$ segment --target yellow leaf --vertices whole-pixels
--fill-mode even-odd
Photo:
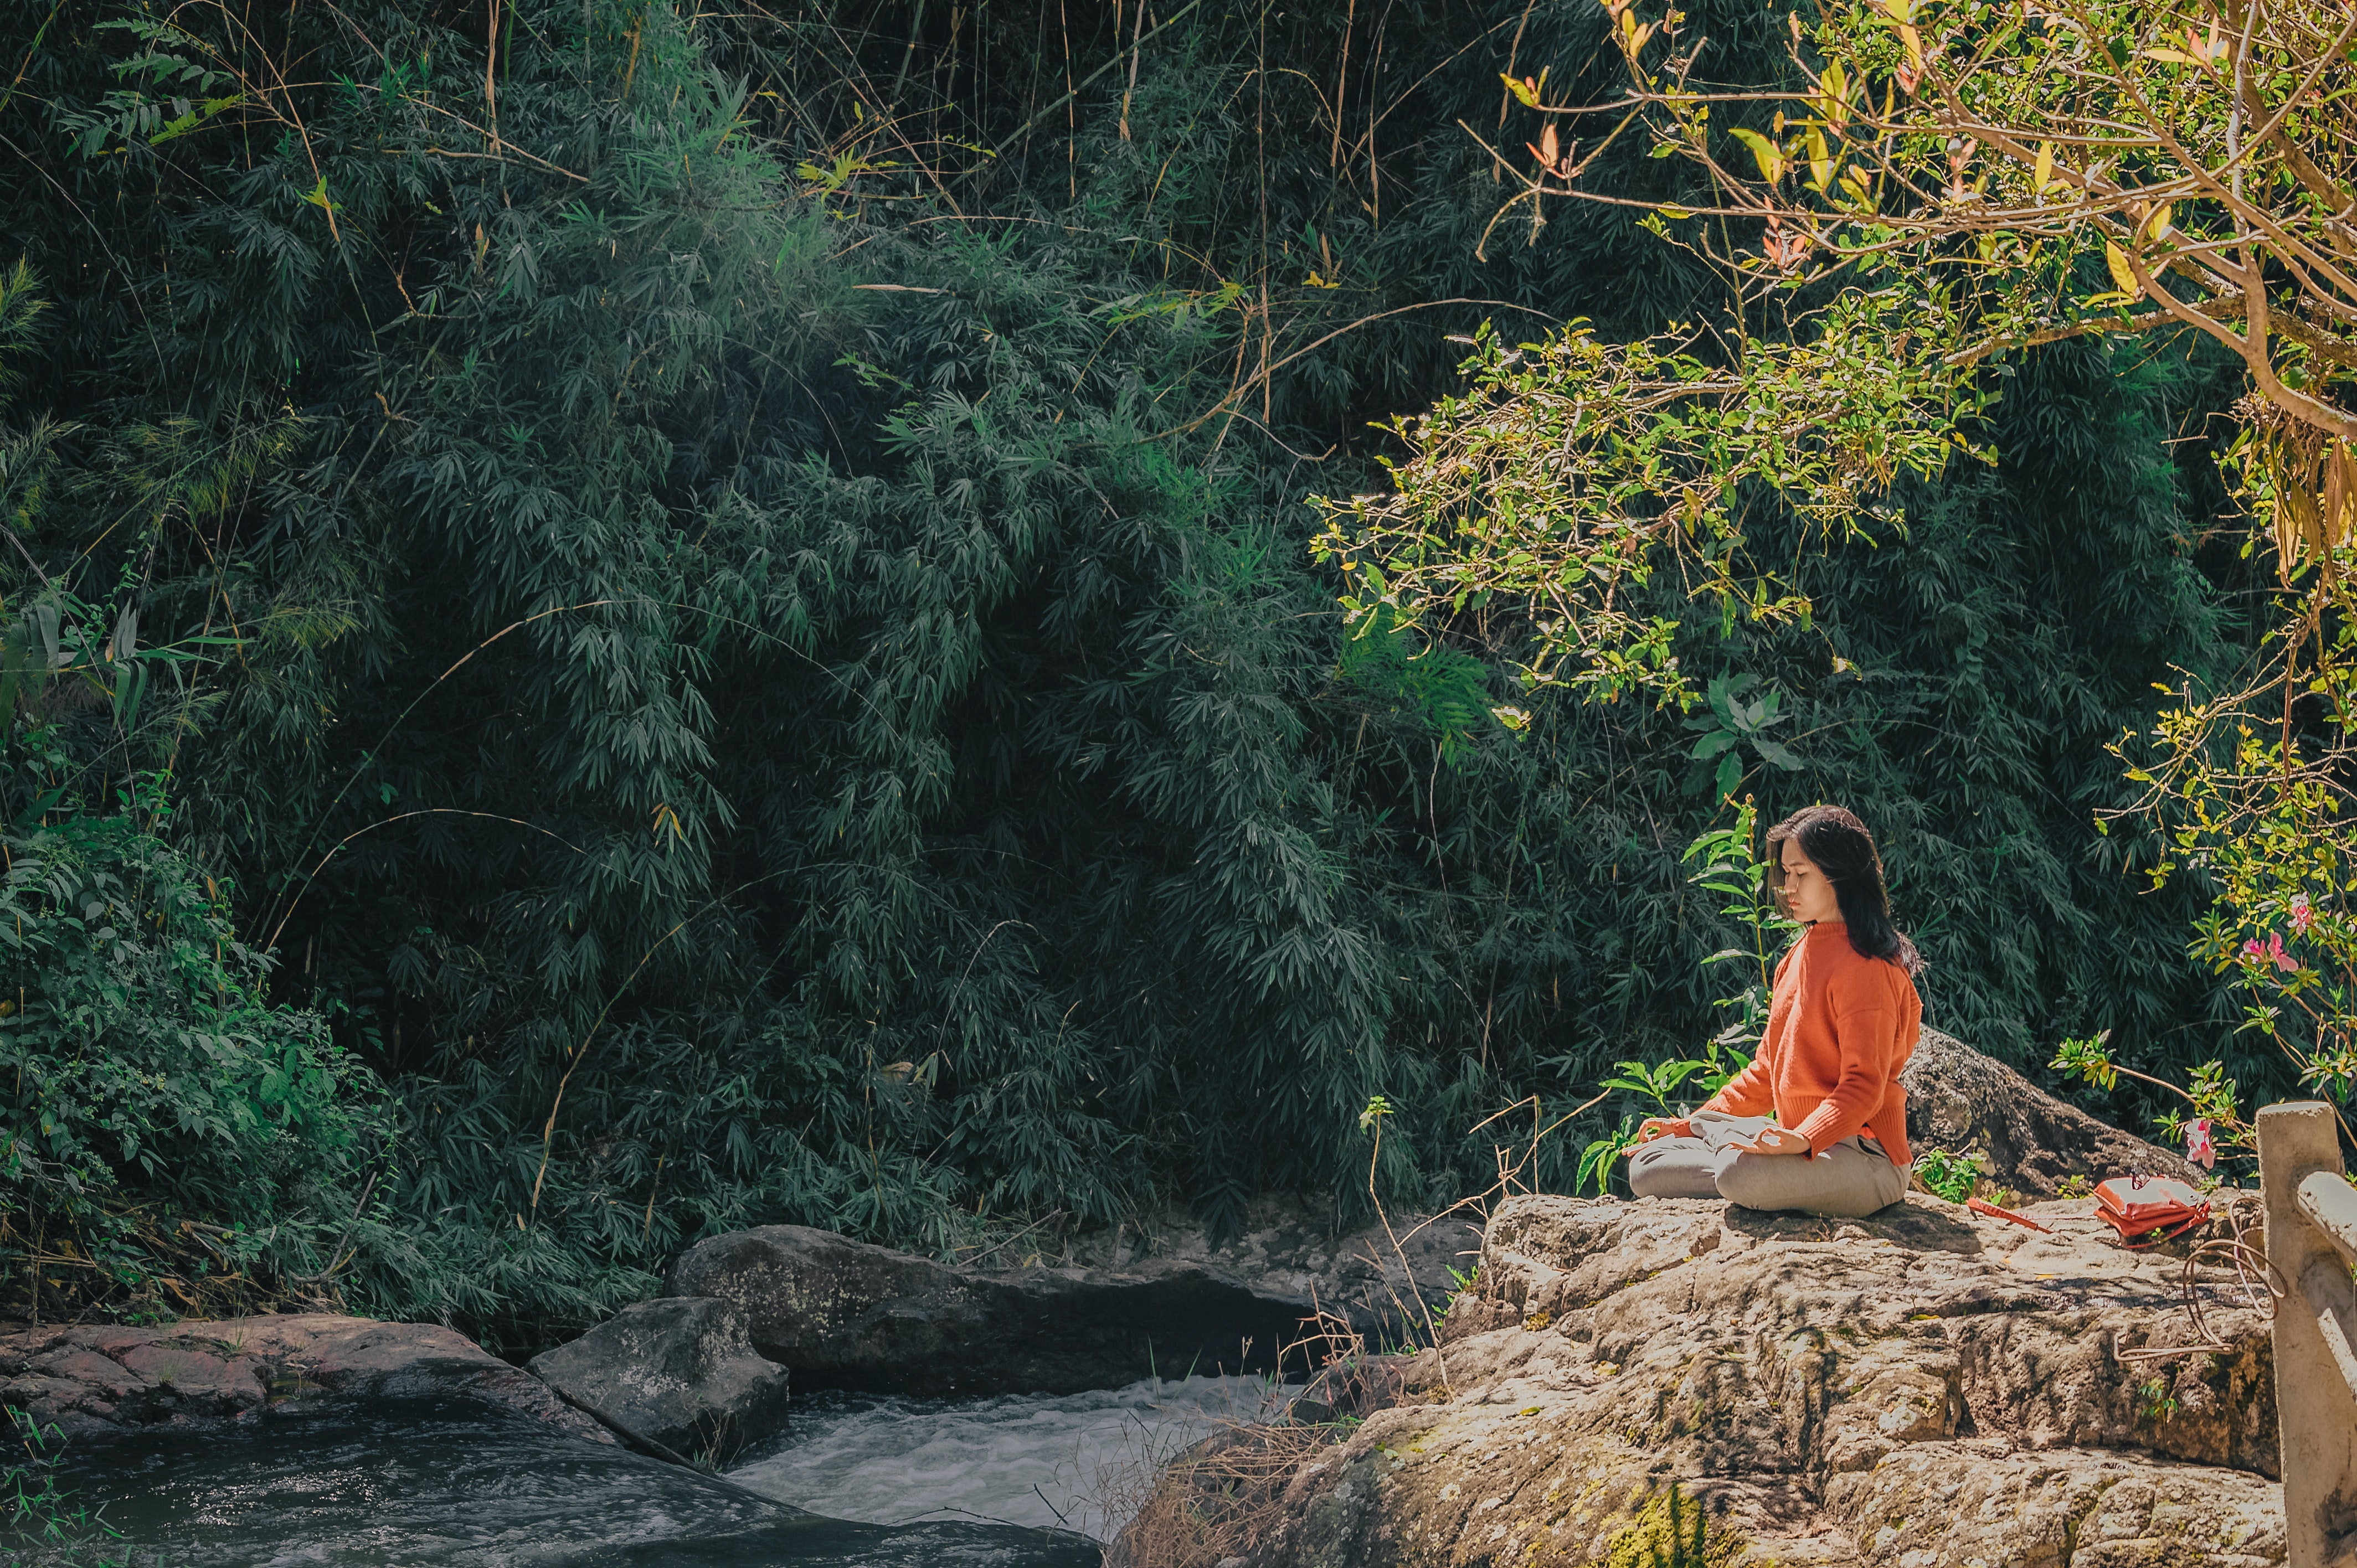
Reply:
[[[1538,97],[1532,83],[1501,72],[1501,77],[1510,93],[1525,107],[1536,107]]]
[[[2170,63],[2177,63],[2197,67],[2204,63],[2194,56],[2173,48],[2161,48],[2140,50],[2142,58]]]
[[[2052,177],[2054,166],[2053,146],[2050,141],[2040,145],[2033,169],[2033,183],[2036,193],[2042,195],[2053,183]]]
[[[2143,231],[2147,238],[2156,240],[2165,238],[2170,233],[2172,227],[2171,217],[2174,204],[2164,204],[2152,216]]]
[[[1750,150],[1763,179],[1772,184],[1780,179],[1784,167],[1785,159],[1782,151],[1770,139],[1748,129],[1736,128],[1730,133]]]
[[[1821,96],[1824,117],[1834,128],[1838,129],[1846,124],[1847,106],[1847,81],[1846,72],[1839,60],[1828,63],[1821,80],[1824,91]]]
[[[1912,0],[1882,0],[1882,7],[1893,21],[1902,24],[1912,22]]]
[[[2111,277],[2119,292],[2131,299],[2137,297],[2140,292],[2136,277],[2126,255],[2115,243],[2106,240],[2104,246],[2106,263]]]
[[[1676,205],[1664,203],[1659,206],[1655,210],[1662,216],[1672,219],[1685,219],[1694,216],[1691,210]]]

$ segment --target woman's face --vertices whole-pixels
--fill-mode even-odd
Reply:
[[[1794,919],[1805,923],[1836,920],[1843,918],[1833,886],[1819,868],[1805,855],[1796,840],[1787,840],[1780,845],[1782,875],[1781,894],[1787,913]]]

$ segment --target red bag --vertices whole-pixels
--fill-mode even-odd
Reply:
[[[2196,1188],[2182,1181],[2168,1178],[2135,1176],[2107,1179],[2096,1187],[2097,1217],[2112,1226],[2132,1248],[2145,1247],[2173,1237],[2210,1219],[2211,1204]]]

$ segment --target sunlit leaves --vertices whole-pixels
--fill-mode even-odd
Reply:
[[[1510,348],[1485,332],[1468,364],[1469,390],[1395,427],[1412,456],[1394,467],[1394,491],[1331,504],[1320,554],[1347,565],[1346,611],[1356,619],[1386,608],[1412,617],[1449,617],[1498,600],[1526,610],[1536,633],[1522,663],[1531,682],[1563,682],[1607,701],[1637,692],[1683,704],[1692,689],[1670,653],[1668,625],[1635,612],[1620,589],[1674,570],[1724,620],[1765,624],[1805,615],[1806,602],[1746,558],[1745,510],[1767,494],[1840,537],[1862,531],[1870,509],[1900,474],[1937,475],[1957,449],[1953,421],[1975,401],[1928,350],[1896,364],[1871,349],[1902,318],[1930,349],[1946,328],[1937,304],[1891,293],[1844,295],[1799,342],[1754,344],[1734,367],[1701,360],[1677,338],[1607,345],[1582,325],[1552,340]]]
[[[1720,190],[1719,217],[1764,225],[1765,238],[1723,259],[1770,276],[1823,278],[1853,264],[1927,285],[1947,278],[1964,334],[1954,352],[1975,358],[2071,332],[2184,328],[2201,332],[2246,360],[2257,398],[2336,438],[2357,437],[2357,420],[2323,391],[2357,373],[2357,278],[2337,224],[2357,201],[2357,187],[2312,150],[2349,141],[2357,70],[2334,16],[2261,0],[2225,9],[2133,0],[2083,0],[2032,16],[1964,0],[1852,0],[1824,14],[1813,32],[1794,24],[1791,86],[1781,91],[1655,89],[1631,55],[1631,102],[1660,150],[1694,159]],[[1709,134],[1712,113],[1758,114],[1761,98],[1776,103],[1770,125],[1732,128],[1740,155],[1721,158]],[[1586,196],[1568,183],[1531,188],[1531,198]],[[1909,342],[1896,336],[1880,351],[1900,358]],[[1808,178],[1787,183],[1786,171],[1805,162]]]
[[[1781,179],[1785,166],[1786,156],[1782,148],[1767,137],[1747,128],[1736,127],[1730,133],[1750,151],[1761,178],[1773,185]]]

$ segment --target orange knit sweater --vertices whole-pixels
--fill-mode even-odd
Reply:
[[[1773,1112],[1779,1123],[1807,1138],[1813,1155],[1860,1132],[1876,1139],[1903,1170],[1912,1163],[1906,1141],[1905,1093],[1898,1076],[1917,1043],[1921,1017],[1921,1000],[1908,973],[1893,962],[1860,955],[1850,943],[1845,922],[1813,924],[1779,963],[1760,1050],[1750,1066],[1726,1085],[1703,1109],[1735,1115],[1758,1116]]]

